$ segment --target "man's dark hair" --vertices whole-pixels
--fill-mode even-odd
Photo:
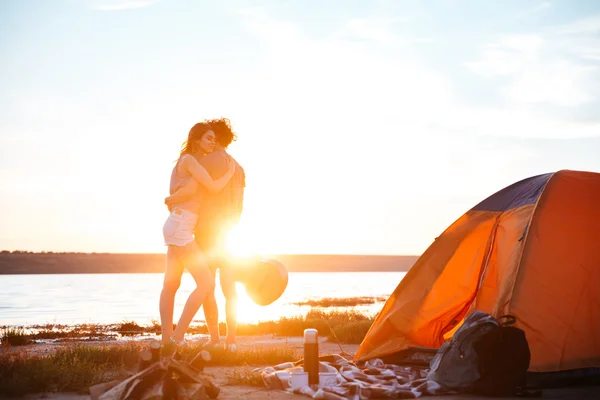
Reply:
[[[226,118],[221,118],[219,119],[214,119],[206,121],[212,127],[216,137],[216,141],[222,146],[226,148],[234,141],[237,139],[237,135],[232,131],[231,127],[230,120]]]

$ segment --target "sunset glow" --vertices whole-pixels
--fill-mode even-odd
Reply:
[[[600,195],[600,0],[389,0],[324,2],[316,0],[0,0],[0,286],[0,398],[81,397],[88,392],[95,398],[168,397],[278,398],[286,394],[397,397],[453,394],[547,395],[572,393],[544,378],[546,372],[571,383],[582,383],[580,369],[600,367],[598,304],[597,244]],[[510,354],[514,367],[495,382],[495,373],[452,387],[424,364],[461,328],[472,329],[464,320],[512,329],[509,346],[493,331],[483,333],[488,354]],[[469,358],[458,367],[485,370],[482,359]],[[329,369],[346,375],[323,373],[319,361],[334,358]]]
[[[259,232],[249,232],[244,224],[234,226],[229,232],[226,242],[226,249],[232,257],[246,257],[255,255],[260,247],[259,238]]]
[[[161,229],[168,213],[163,203],[173,163],[191,126],[204,118],[229,117],[239,138],[228,149],[248,173],[242,224],[230,237],[228,248],[233,253],[420,254],[459,215],[500,188],[524,178],[561,169],[600,171],[599,59],[597,49],[600,8],[566,1],[500,2],[490,4],[467,0],[461,8],[446,2],[366,2],[339,6],[300,2],[219,2],[106,0],[38,2],[21,1],[3,2],[0,11],[1,94],[0,133],[0,245],[7,250],[164,253]]]

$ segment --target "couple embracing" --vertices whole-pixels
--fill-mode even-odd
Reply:
[[[229,229],[238,222],[242,211],[245,182],[245,171],[225,150],[236,137],[228,120],[222,118],[196,123],[190,131],[171,174],[170,195],[164,200],[171,212],[163,227],[164,244],[168,246],[165,276],[159,304],[163,343],[173,342],[177,344],[183,344],[185,333],[200,307],[204,306],[205,319],[210,335],[210,345],[220,345],[217,306],[214,293],[216,269],[219,269],[220,283],[226,302],[227,333],[225,343],[226,350],[235,350],[237,296],[233,270],[224,257],[224,243]],[[175,294],[180,285],[184,269],[188,270],[197,285],[188,298],[174,330],[173,315]]]

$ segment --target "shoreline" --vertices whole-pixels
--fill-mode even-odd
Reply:
[[[21,354],[25,356],[36,356],[52,354],[61,348],[77,346],[105,347],[106,346],[126,346],[130,344],[144,344],[156,340],[160,341],[160,335],[146,335],[144,336],[125,337],[114,340],[73,340],[65,342],[45,342],[35,343],[19,346],[0,346],[0,355],[12,353]],[[236,344],[240,350],[260,349],[283,348],[293,349],[301,354],[304,348],[303,336],[285,336],[267,335],[238,335],[236,338]],[[321,353],[327,354],[340,352],[340,345],[345,352],[353,355],[358,350],[359,344],[338,343],[324,336],[319,336],[319,348]],[[209,338],[208,334],[192,334],[186,336],[187,343],[192,346],[199,346],[208,342]],[[225,336],[221,336],[221,344],[225,343]]]
[[[10,252],[5,250],[0,252],[0,275],[58,274],[145,273],[164,273],[166,254],[128,254],[106,253],[64,253],[44,252],[40,253],[16,251]],[[271,254],[262,257],[275,259],[281,262],[289,272],[407,272],[414,264],[419,256],[411,255],[349,255]]]
[[[40,344],[54,344],[97,341],[105,343],[112,343],[129,340],[141,340],[155,338],[160,338],[161,327],[158,321],[153,321],[151,325],[139,325],[132,321],[123,321],[118,323],[104,324],[84,324],[64,325],[50,324],[22,326],[0,326],[0,336],[3,346],[8,345],[17,347]],[[374,316],[367,315],[354,310],[329,310],[311,309],[305,316],[284,317],[274,321],[266,321],[255,323],[237,323],[237,337],[248,337],[268,335],[272,337],[303,337],[304,328],[316,328],[321,337],[338,340],[342,343],[357,344],[361,342],[374,320]],[[196,321],[191,324],[185,336],[195,340],[203,339],[208,337],[208,331],[205,321]],[[225,322],[219,322],[219,331],[223,337],[226,333],[226,326]]]
[[[359,314],[369,318],[373,318],[374,314],[359,308],[378,305],[382,306],[388,298],[383,296],[359,296],[357,297],[326,297],[319,299],[308,299],[301,301],[289,303],[303,310],[293,313],[279,317],[281,318],[251,321],[238,321],[238,325],[243,326],[251,326],[263,324],[272,324],[282,319],[295,319],[305,317],[308,313],[313,312],[328,314]],[[11,323],[0,321],[0,330],[13,327],[17,327],[33,331],[54,329],[61,330],[94,327],[98,331],[106,331],[111,329],[115,330],[120,325],[127,324],[139,331],[157,326],[160,327],[157,318],[152,318],[148,319],[144,318],[138,320],[125,318],[125,319],[110,321],[88,321],[54,322],[47,321],[30,323]],[[202,319],[194,319],[190,326],[193,327],[200,327],[206,324],[206,321]],[[219,323],[223,324],[226,320],[220,320]]]

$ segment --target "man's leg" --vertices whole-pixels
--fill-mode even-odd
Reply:
[[[207,257],[210,270],[211,270],[213,282],[213,290],[209,292],[203,304],[203,310],[208,331],[209,331],[210,339],[209,343],[212,345],[217,345],[220,343],[220,339],[218,319],[218,309],[214,291],[217,264],[214,256],[215,230],[212,224],[207,223],[196,227],[195,240],[199,247]]]
[[[227,325],[226,346],[235,345],[236,341],[237,319],[237,293],[235,285],[235,276],[233,268],[223,263],[219,271],[220,279],[220,283],[226,302],[226,321]]]
[[[237,293],[235,285],[235,281],[234,266],[230,264],[230,259],[226,247],[226,242],[231,226],[224,220],[215,237],[215,249],[219,257],[219,273],[221,289],[225,298],[225,303],[226,325],[227,329],[226,336],[226,348],[230,350],[235,350],[236,335],[237,327]]]
[[[203,309],[205,317],[206,324],[209,332],[210,338],[209,344],[213,345],[217,345],[220,343],[220,339],[218,319],[218,310],[214,288],[207,296],[203,305]],[[214,283],[216,276],[216,270],[213,266],[213,262],[210,262],[211,269],[213,281]]]

